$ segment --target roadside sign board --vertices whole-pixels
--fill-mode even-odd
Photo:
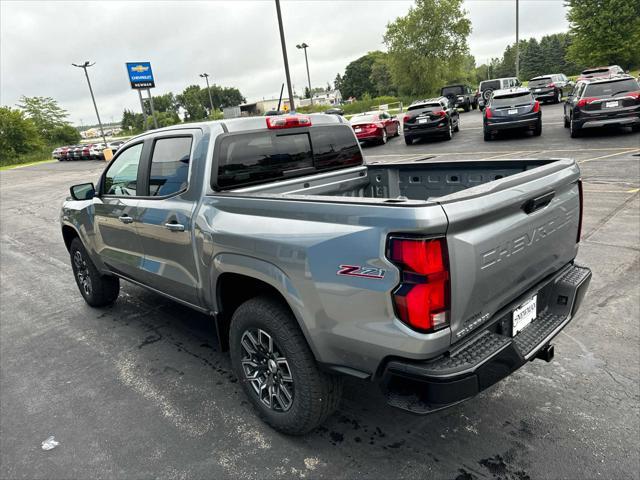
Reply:
[[[131,87],[134,89],[143,89],[154,88],[155,84],[150,62],[127,62],[126,65]]]

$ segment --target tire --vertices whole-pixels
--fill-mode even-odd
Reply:
[[[535,128],[533,131],[533,135],[536,136],[540,136],[542,132],[542,124],[541,120],[539,120],[535,127]]]
[[[569,125],[569,121],[565,115],[564,118],[564,128],[569,128],[570,124]]]
[[[448,126],[444,139],[447,140],[451,140],[453,137],[453,128],[451,120],[448,124]]]
[[[388,135],[385,127],[382,130],[382,137],[380,141],[381,145],[385,145],[387,143],[388,139]]]
[[[465,112],[469,112],[471,110],[471,106],[470,101],[468,98],[464,106],[464,110]]]
[[[640,125],[634,125],[631,127],[631,131],[634,132],[639,132],[640,130]]]
[[[486,130],[487,129],[483,130],[484,137],[484,141],[491,141],[493,138],[492,134],[488,131]]]
[[[76,282],[81,294],[87,303],[93,307],[101,307],[113,304],[119,295],[120,286],[118,277],[109,276],[100,274],[91,260],[85,248],[80,239],[76,237],[71,243],[70,248],[70,256],[72,268]]]
[[[576,138],[580,136],[580,128],[575,125],[572,116],[569,122],[569,124],[570,138]]]
[[[406,145],[408,145],[409,146],[413,144],[413,138],[409,136],[405,136],[404,138]]]
[[[318,427],[338,407],[342,390],[342,378],[320,370],[294,317],[285,305],[270,296],[259,296],[251,299],[240,305],[233,315],[230,327],[230,350],[232,367],[242,387],[261,419],[278,431],[292,435],[302,435]],[[276,378],[277,391],[272,383],[264,393],[263,388],[269,384],[271,378]],[[254,379],[247,378],[256,374]]]
[[[554,103],[557,104],[561,103],[562,99],[562,95],[561,90],[558,90],[556,94],[556,96],[554,100]]]
[[[453,129],[454,132],[459,132],[459,118],[454,128]]]

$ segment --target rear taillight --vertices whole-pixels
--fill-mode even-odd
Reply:
[[[425,333],[442,329],[449,325],[450,293],[448,264],[446,242],[444,238],[427,239],[421,238],[413,238],[391,237],[389,241],[387,256],[400,270],[400,283],[393,293],[392,297],[397,315],[401,321],[413,329]]]
[[[583,186],[582,181],[580,178],[578,181],[579,203],[579,212],[578,229],[577,234],[576,243],[580,243],[581,236],[583,217],[583,208],[584,210],[583,203],[584,205],[583,196]]]
[[[485,108],[484,113],[485,111],[485,118],[489,119],[492,118],[492,112],[490,108]]]
[[[446,112],[444,110],[440,110],[436,112],[434,112],[438,115],[442,117],[445,117],[446,116]]]
[[[535,113],[539,112],[539,110],[540,106],[539,101],[535,101],[533,109],[534,114]]]
[[[404,115],[403,119],[403,123],[404,123],[408,122],[411,117],[409,114],[405,114],[407,115]]]
[[[599,99],[595,97],[586,97],[581,99],[580,99],[577,104],[578,107],[583,107]]]
[[[629,97],[633,98],[637,101],[640,101],[640,91],[636,91],[632,92],[628,92],[626,95]]]
[[[545,86],[548,88],[555,88],[555,84],[554,83],[550,83]]]
[[[302,127],[306,127],[311,126],[311,121],[310,117],[299,115],[293,115],[289,116],[270,116],[266,118],[267,127],[270,129],[280,129]]]

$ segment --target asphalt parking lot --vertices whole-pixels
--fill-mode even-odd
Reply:
[[[640,433],[640,133],[599,131],[573,140],[562,126],[561,105],[544,105],[542,137],[509,135],[491,142],[483,142],[480,112],[461,113],[461,128],[451,141],[423,141],[407,147],[401,138],[391,139],[387,145],[364,148],[367,161],[402,162],[431,157],[440,159],[523,158],[573,157],[582,167],[586,207],[579,261],[594,270],[591,288],[579,314],[555,341],[556,355],[553,363],[533,362],[474,399],[430,416],[418,417],[387,407],[376,386],[348,379],[341,407],[323,426],[305,437],[285,437],[256,419],[231,371],[228,355],[218,351],[215,330],[210,319],[125,282],[116,305],[103,309],[88,308],[76,288],[58,224],[59,207],[71,184],[94,180],[105,165],[97,161],[49,163],[0,172],[1,245],[0,336],[0,478],[101,478],[105,477],[212,478],[441,478],[446,479],[637,478],[640,466],[637,444]],[[53,434],[61,445],[44,452],[40,443]]]

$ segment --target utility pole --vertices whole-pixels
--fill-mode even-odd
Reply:
[[[87,69],[96,64],[88,62],[90,61],[85,61],[84,64],[80,65],[73,63],[72,62],[72,66],[77,67],[83,69],[88,83],[88,85],[93,103],[97,117],[102,137],[106,148],[107,143],[102,124],[99,114],[98,109],[88,74]]]
[[[209,74],[207,73],[203,73],[199,75],[200,77],[205,78],[207,87],[208,94],[210,102],[211,112],[210,114],[213,114],[214,110],[214,109],[211,92],[208,79],[209,78]]]
[[[280,5],[280,0],[275,0],[278,21],[281,43],[282,48],[285,71],[286,81],[288,90],[290,106],[290,110],[291,112],[295,111],[295,106],[291,84],[286,46]]]
[[[515,54],[516,59],[516,63],[515,67],[516,77],[519,78],[519,0],[516,0],[516,56]]]
[[[307,53],[307,49],[309,45],[303,42],[302,44],[299,44],[295,46],[299,49],[304,49],[306,67],[308,79],[309,92],[310,96],[311,104],[313,107],[313,94],[311,84],[309,71],[309,67]]]
[[[147,116],[146,109],[141,91],[141,89],[136,89],[138,90],[139,98],[143,116],[143,131],[146,131],[147,127]]]

